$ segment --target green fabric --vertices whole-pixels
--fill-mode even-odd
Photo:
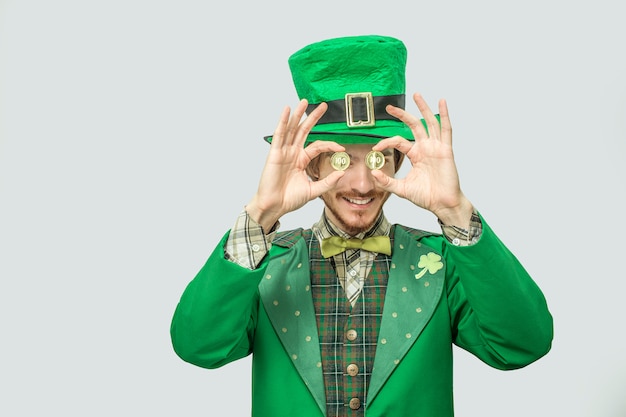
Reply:
[[[311,44],[299,50],[289,57],[288,62],[295,88],[300,99],[307,99],[310,105],[336,100],[343,100],[347,94],[369,92],[374,96],[405,95],[405,75],[407,51],[402,41],[391,37],[375,35],[365,35],[329,39]],[[316,140],[332,140],[341,144],[358,143],[377,143],[382,138],[398,135],[410,140],[414,139],[412,132],[404,123],[398,120],[377,120],[375,126],[367,127],[348,127],[346,123],[338,123],[318,124],[312,128],[312,134],[307,138],[306,144]],[[267,135],[266,140],[271,143],[272,137]]]
[[[371,378],[365,415],[369,417],[417,415],[424,417],[453,417],[452,382],[452,343],[470,352],[487,364],[498,369],[516,369],[534,362],[549,351],[553,335],[552,320],[542,293],[524,269],[483,220],[483,234],[475,246],[453,247],[440,235],[422,236],[396,225],[392,260],[373,374]],[[302,238],[289,247],[273,246],[269,255],[256,270],[250,271],[224,259],[223,245],[226,235],[205,265],[185,289],[172,319],[171,334],[174,350],[184,360],[201,367],[216,368],[253,352],[253,417],[319,417],[325,415],[323,377],[316,363],[320,361],[319,344],[302,342],[308,337],[318,338],[310,287],[307,248]]]
[[[370,92],[375,96],[405,94],[405,71],[407,52],[403,43],[399,40],[391,37],[370,35],[368,36],[353,36],[324,40],[307,46],[294,53],[288,60],[295,88],[300,98],[305,98],[312,104],[344,98],[346,93]]]

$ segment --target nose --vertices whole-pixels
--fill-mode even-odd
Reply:
[[[347,169],[344,178],[352,190],[362,194],[366,194],[374,190],[375,186],[374,178],[371,173],[371,169],[367,167],[363,160],[355,161],[353,159],[353,164]]]

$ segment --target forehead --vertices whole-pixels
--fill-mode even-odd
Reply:
[[[345,152],[352,156],[353,155],[358,155],[362,154],[364,155],[371,151],[373,146],[372,144],[348,144],[344,145]],[[386,149],[381,152],[385,155],[393,155],[393,149]]]

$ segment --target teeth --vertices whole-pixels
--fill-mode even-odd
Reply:
[[[353,199],[347,198],[348,201],[354,204],[363,205],[368,203],[372,200],[370,199]]]

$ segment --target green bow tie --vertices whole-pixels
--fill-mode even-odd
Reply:
[[[338,254],[348,249],[363,249],[371,252],[382,253],[387,255],[391,255],[391,244],[388,236],[376,236],[363,239],[358,239],[354,238],[350,239],[346,239],[338,236],[334,236],[322,240],[321,247],[322,257],[327,258]]]

